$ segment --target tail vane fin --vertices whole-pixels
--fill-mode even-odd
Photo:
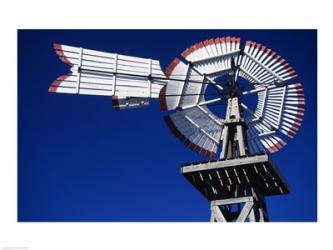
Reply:
[[[160,91],[166,83],[166,77],[161,69],[159,61],[146,58],[135,57],[86,49],[82,48],[58,44],[54,44],[54,48],[61,61],[71,66],[71,73],[67,75],[63,75],[57,78],[50,86],[49,92],[75,94],[110,96],[115,100],[118,100],[119,105],[114,105],[115,108],[123,109],[141,107],[149,105],[149,98],[158,98]]]

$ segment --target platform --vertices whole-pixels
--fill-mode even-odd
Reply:
[[[187,164],[183,164],[181,168],[182,173],[190,182],[198,190],[210,201],[222,199],[246,196],[249,191],[249,187],[254,189],[263,196],[268,196],[286,194],[290,192],[288,185],[279,172],[268,155],[262,154],[233,159],[221,160]]]

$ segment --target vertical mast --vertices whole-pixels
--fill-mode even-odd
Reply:
[[[229,80],[228,84],[229,88],[229,92],[228,103],[226,111],[226,115],[224,125],[224,132],[222,140],[222,151],[220,155],[220,159],[227,159],[234,158],[237,156],[245,156],[248,152],[245,140],[245,135],[246,125],[240,111],[239,94],[239,86],[235,80],[235,73],[236,68],[234,64],[234,60],[232,60],[232,66],[233,70],[229,74]]]

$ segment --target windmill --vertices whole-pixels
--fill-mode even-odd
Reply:
[[[114,109],[120,110],[143,107],[149,105],[150,98],[159,98],[161,109],[167,113],[164,117],[166,124],[178,139],[186,146],[209,160],[195,163],[183,164],[180,169],[184,177],[210,202],[211,214],[211,221],[269,221],[265,200],[266,196],[286,194],[290,192],[287,184],[270,158],[269,154],[277,152],[286,145],[284,138],[293,138],[301,125],[305,102],[302,85],[290,81],[297,77],[296,73],[284,59],[266,46],[248,40],[241,49],[240,38],[232,37],[223,37],[202,41],[188,48],[181,54],[183,59],[175,58],[163,73],[159,61],[148,58],[142,58],[103,52],[65,45],[55,44],[54,48],[62,61],[70,66],[71,73],[58,77],[49,88],[49,92],[88,95],[111,96]],[[246,100],[257,95],[257,103],[254,109],[246,104]],[[214,107],[225,111],[224,115],[212,111]]]

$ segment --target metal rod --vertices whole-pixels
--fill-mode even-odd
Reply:
[[[201,93],[196,94],[169,94],[159,95],[162,96],[167,96],[165,97],[170,96],[200,96],[204,95],[209,96],[219,96],[222,94],[215,93],[217,94],[213,93],[205,93],[207,94],[203,93]],[[222,100],[227,100],[227,98],[226,98]]]
[[[137,75],[128,73],[123,73],[111,72],[99,70],[83,69],[79,69],[79,71],[90,72],[96,72],[101,74],[102,75],[111,75],[128,76],[151,79],[160,80],[168,80],[184,82],[185,81],[190,82],[196,84],[200,84],[204,85],[205,84],[209,84],[215,86],[223,86],[223,84],[219,84],[211,81],[209,78],[205,78],[206,82],[199,81],[193,80],[180,79],[174,78],[170,78],[154,76]]]

